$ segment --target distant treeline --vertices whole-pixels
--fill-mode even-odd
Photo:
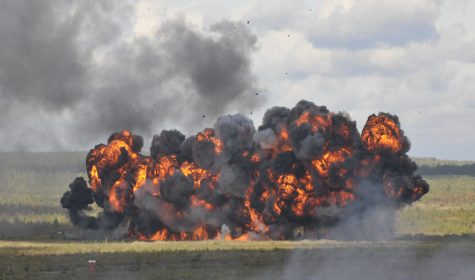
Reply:
[[[428,158],[416,157],[412,157],[412,159],[416,162],[418,166],[422,167],[423,166],[431,167],[444,166],[463,166],[473,164],[475,164],[475,161],[465,160],[443,160],[432,157]]]
[[[13,171],[13,170],[22,172],[27,171],[54,173],[85,173],[85,159],[88,152],[0,152],[0,174],[5,170]],[[475,161],[442,160],[434,158],[413,158],[419,167],[418,173],[422,175],[462,175],[475,176]]]
[[[475,178],[475,164],[467,164],[465,165],[459,165],[461,166],[453,165],[447,165],[425,166],[419,166],[418,173],[422,175],[461,175],[474,176]]]
[[[412,158],[417,163],[418,167],[418,173],[424,176],[435,176],[452,175],[456,175],[475,176],[475,161],[470,161],[446,160],[442,160],[435,158]]]

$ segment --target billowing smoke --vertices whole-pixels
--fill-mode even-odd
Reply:
[[[265,98],[254,94],[259,90],[255,76],[251,73],[251,56],[256,48],[257,38],[244,23],[224,21],[201,28],[193,25],[182,19],[164,19],[151,36],[143,36],[133,33],[137,16],[134,1],[46,0],[29,1],[19,0],[2,0],[0,7],[0,130],[9,132],[0,135],[4,149],[16,149],[20,145],[27,149],[84,148],[112,132],[126,129],[141,133],[148,137],[155,131],[169,126],[169,120],[184,129],[195,132],[192,128],[206,124],[228,110],[244,107],[246,111],[253,111],[261,105]],[[37,145],[37,138],[43,138],[42,145]],[[185,115],[182,107],[188,108]]]
[[[165,130],[153,138],[149,156],[142,155],[143,138],[126,131],[113,134],[106,144],[100,144],[90,151],[86,160],[90,189],[82,178],[76,178],[61,200],[62,206],[70,211],[71,221],[80,228],[111,228],[126,223],[130,226],[126,237],[150,240],[245,239],[249,238],[272,239],[291,239],[299,236],[320,237],[330,234],[347,238],[358,235],[359,228],[368,231],[368,224],[357,217],[366,217],[377,222],[375,213],[390,212],[419,199],[429,190],[429,185],[416,172],[417,166],[406,154],[410,147],[409,141],[400,127],[398,116],[382,113],[370,116],[360,135],[355,124],[346,113],[336,113],[307,101],[300,101],[294,108],[274,107],[266,112],[261,126],[256,130],[251,120],[241,115],[219,117],[214,126],[188,138],[177,130]],[[94,202],[104,211],[99,217],[89,217],[85,210]],[[331,232],[338,227],[348,229],[342,234]]]

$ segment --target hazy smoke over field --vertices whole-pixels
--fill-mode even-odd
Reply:
[[[332,280],[375,280],[386,279],[390,280],[413,279],[420,279],[443,280],[448,279],[467,280],[472,279],[475,270],[471,264],[471,251],[467,247],[466,242],[473,242],[471,238],[465,239],[458,237],[454,238],[446,237],[432,238],[426,237],[425,241],[412,239],[386,242],[349,242],[341,242],[323,241],[317,248],[292,250],[282,263],[265,267],[264,272],[244,278],[248,280],[291,280],[295,279],[304,280],[315,280],[319,279]],[[434,246],[427,246],[427,241]]]
[[[0,5],[0,124],[0,130],[12,132],[0,135],[4,149],[19,148],[18,144],[26,149],[42,149],[54,147],[87,147],[93,140],[123,129],[131,129],[146,136],[151,136],[151,132],[160,129],[170,121],[183,128],[206,124],[227,110],[238,108],[251,111],[261,104],[263,99],[254,95],[257,90],[256,80],[250,69],[250,55],[256,47],[257,38],[241,23],[225,21],[214,24],[202,31],[180,19],[165,22],[149,37],[135,37],[132,32],[135,21],[134,5],[127,1],[75,1],[45,0],[31,1],[3,0]],[[39,147],[36,141],[42,137],[46,139]]]

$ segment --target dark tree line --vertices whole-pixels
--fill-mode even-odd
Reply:
[[[87,152],[0,152],[0,172],[7,169],[11,170],[24,171],[49,172],[72,172],[81,173],[85,172],[85,160]],[[453,161],[441,160],[433,158],[414,158],[419,167],[419,174],[424,175],[460,175],[475,176],[475,163],[463,161]]]
[[[427,166],[421,165],[423,166],[419,166],[418,173],[424,176],[424,175],[428,176],[433,175],[458,175],[475,176],[475,164],[468,164],[464,165],[443,165]]]

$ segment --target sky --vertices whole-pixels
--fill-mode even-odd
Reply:
[[[475,36],[475,0],[331,0],[309,1],[302,0],[220,1],[216,0],[186,1],[145,0],[131,1],[0,0],[0,150],[46,151],[55,150],[88,150],[98,143],[104,142],[112,132],[124,129],[143,135],[146,143],[163,129],[176,128],[189,135],[211,126],[220,115],[240,113],[252,119],[256,127],[260,124],[264,111],[273,106],[293,107],[301,98],[326,106],[332,111],[349,113],[361,130],[368,116],[373,113],[388,112],[399,115],[401,125],[413,145],[409,155],[450,159],[475,160]]]

